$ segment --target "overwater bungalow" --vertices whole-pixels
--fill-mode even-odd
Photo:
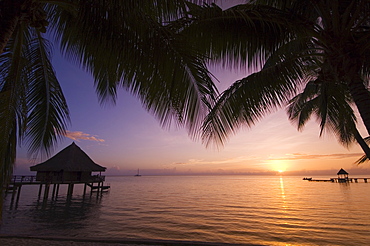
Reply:
[[[58,189],[60,184],[68,184],[68,195],[71,196],[73,191],[74,184],[85,184],[84,194],[86,190],[86,186],[90,186],[92,190],[102,191],[110,188],[109,186],[104,186],[105,177],[100,174],[106,170],[106,168],[97,164],[79,147],[73,142],[73,143],[46,161],[30,167],[30,171],[36,171],[36,182],[40,182],[40,193],[43,184],[45,184],[45,196],[46,198],[50,184],[54,184],[54,191],[57,184]],[[93,172],[98,173],[93,175]]]
[[[30,170],[37,172],[36,176],[13,176],[6,189],[7,192],[11,191],[13,193],[12,198],[12,204],[17,193],[17,198],[16,202],[18,202],[20,196],[22,185],[40,185],[38,198],[40,198],[43,186],[45,187],[44,192],[44,200],[48,199],[50,185],[53,185],[52,198],[57,197],[60,184],[68,184],[67,198],[72,197],[73,189],[75,184],[84,184],[84,189],[83,194],[85,195],[87,186],[91,187],[91,191],[96,191],[101,192],[110,188],[110,185],[104,185],[105,177],[100,174],[106,170],[106,168],[97,164],[79,147],[73,142],[73,143],[46,161],[30,167]],[[97,173],[93,175],[94,172]]]
[[[337,174],[338,176],[338,182],[342,183],[350,181],[349,180],[348,176],[348,172],[346,172],[342,167],[338,172]]]
[[[82,183],[89,182],[98,181],[99,177],[102,179],[101,172],[105,172],[106,168],[101,166],[97,164],[79,147],[73,142],[73,143],[64,149],[48,160],[39,164],[30,167],[30,171],[37,171],[36,180],[41,182],[62,183],[67,183],[71,182]],[[91,172],[99,172],[99,174],[93,176]]]

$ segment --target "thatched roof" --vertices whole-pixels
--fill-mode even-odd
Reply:
[[[73,142],[73,143],[64,149],[48,160],[42,163],[30,167],[30,171],[53,171],[57,172],[61,171],[76,172],[84,172],[101,171],[105,171],[106,168],[101,166],[97,164],[79,147]]]
[[[338,172],[337,175],[339,175],[348,174],[342,167]]]

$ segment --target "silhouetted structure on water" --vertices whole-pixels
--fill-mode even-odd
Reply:
[[[344,182],[348,182],[349,180],[348,176],[348,172],[347,172],[342,168],[338,171],[337,176],[338,174],[338,182],[342,183]]]
[[[353,182],[358,183],[358,180],[363,180],[366,184],[369,178],[349,178],[349,173],[342,168],[337,172],[338,177],[337,178],[323,179],[313,179],[312,177],[308,178],[306,177],[302,179],[304,180],[320,182],[333,182],[344,183]]]
[[[84,196],[88,185],[91,189],[91,191],[96,190],[98,193],[111,187],[104,185],[105,177],[100,174],[106,170],[106,168],[97,164],[79,147],[73,142],[73,143],[48,160],[39,164],[30,167],[30,170],[37,172],[36,176],[13,176],[13,177],[8,187],[13,190],[13,194],[12,201],[15,195],[18,191],[17,200],[19,199],[20,192],[22,185],[40,184],[38,197],[40,197],[42,192],[42,188],[44,185],[44,200],[47,200],[49,193],[50,185],[53,185],[53,189],[52,196],[53,198],[57,196],[59,191],[59,186],[62,184],[67,184],[68,188],[67,197],[70,198],[73,193],[74,184],[84,184]],[[99,172],[99,174],[92,175],[93,172]]]

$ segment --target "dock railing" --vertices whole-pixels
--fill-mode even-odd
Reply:
[[[23,183],[39,183],[39,181],[36,181],[36,176],[30,176],[32,175],[26,176],[15,175],[11,177],[10,184],[14,184],[18,183],[16,184]]]
[[[28,175],[29,176],[23,175],[25,176],[19,175],[13,175],[9,183],[9,185],[15,185],[30,184],[38,184],[43,182],[44,183],[48,181],[49,180],[42,180],[44,181],[36,180],[36,176]],[[88,180],[82,181],[82,183],[87,182],[104,182],[105,180],[105,176],[97,175],[92,175]],[[57,182],[51,182],[54,183],[61,183],[59,182],[65,183],[63,182],[67,183],[72,182],[70,181],[61,181]],[[75,181],[71,181],[73,182],[75,182]]]

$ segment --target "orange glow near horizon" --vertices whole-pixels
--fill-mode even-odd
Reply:
[[[268,161],[271,168],[271,169],[280,173],[282,173],[287,170],[288,165],[287,164],[285,161],[279,160],[270,160]]]

